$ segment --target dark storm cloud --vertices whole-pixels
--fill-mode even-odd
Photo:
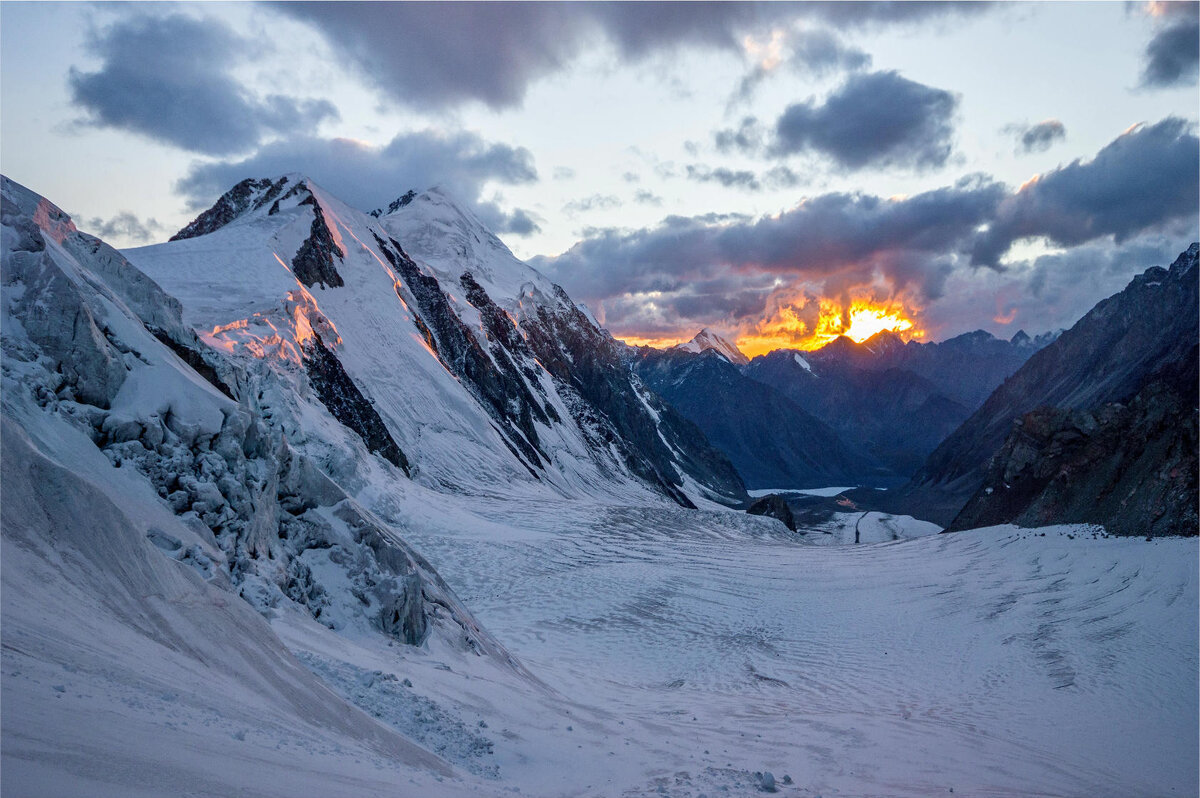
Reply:
[[[855,170],[870,166],[878,167],[895,166],[917,168],[937,167],[945,163],[952,150],[952,122],[958,101],[952,93],[908,80],[893,71],[855,75],[820,104],[812,100],[789,106],[776,122],[770,151],[776,155],[817,152],[827,156],[844,169]]]
[[[1156,33],[1147,46],[1145,52],[1145,61],[1141,78],[1141,86],[1154,88],[1196,85],[1200,61],[1200,22],[1197,18],[1196,3],[1180,3],[1179,6],[1191,7],[1191,14],[1169,24]]]
[[[524,237],[540,232],[541,228],[536,219],[534,214],[524,209],[519,208],[510,213],[503,211],[496,203],[485,202],[477,204],[474,210],[484,225],[497,234],[510,234]]]
[[[988,230],[981,234],[972,251],[973,263],[995,267],[1014,241],[1042,235],[1061,246],[1073,246],[1110,235],[1118,242],[1181,218],[1195,218],[1200,201],[1197,175],[1200,170],[1200,142],[1187,121],[1170,116],[1154,125],[1138,125],[1104,147],[1090,162],[1081,159],[1035,178],[1003,202]]]
[[[928,324],[938,329],[1019,311],[1016,318],[1032,331],[1045,330],[1048,317],[1069,324],[1105,293],[1098,293],[1077,301],[1070,299],[1071,286],[1101,284],[1115,290],[1144,265],[1166,262],[1198,235],[1200,144],[1187,122],[1171,117],[1156,124],[1136,126],[1107,145],[1090,161],[1079,160],[1042,175],[1016,190],[979,175],[915,196],[886,199],[870,195],[834,193],[811,197],[787,212],[765,218],[667,217],[658,226],[634,231],[598,230],[557,257],[535,259],[535,264],[592,307],[602,309],[611,327],[641,334],[678,334],[699,324],[754,325],[760,302],[790,301],[806,285],[819,285],[825,296],[845,296],[854,290],[881,289],[931,307]],[[994,270],[973,268],[980,265],[996,266],[1015,240],[1042,235],[1068,251]],[[705,286],[722,286],[726,280],[731,299],[723,306]]]
[[[800,19],[827,21],[844,28],[913,23],[934,17],[978,13],[984,3],[754,3],[748,2],[436,3],[273,3],[275,8],[310,24],[385,95],[398,102],[436,108],[450,108],[467,101],[479,101],[495,109],[520,105],[531,82],[566,68],[589,45],[605,41],[629,61],[684,47],[701,47],[740,51],[743,34]],[[812,57],[818,60],[832,56],[814,42]]]
[[[165,233],[167,229],[154,218],[141,219],[129,211],[123,211],[108,219],[97,217],[79,220],[80,229],[105,240],[143,244],[151,242],[157,234]]]
[[[421,190],[436,185],[442,186],[455,197],[472,205],[490,223],[513,232],[532,231],[536,227],[530,214],[497,217],[499,209],[478,199],[484,182],[491,181],[507,184],[525,184],[538,179],[532,155],[526,148],[488,142],[468,131],[446,136],[429,130],[400,134],[384,147],[375,147],[347,139],[304,138],[268,144],[250,157],[242,160],[194,164],[188,174],[175,188],[188,199],[192,208],[208,206],[219,195],[247,176],[270,176],[300,171],[352,206],[367,210],[382,206],[409,189]]]
[[[324,120],[339,116],[333,105],[326,100],[305,100],[277,95],[255,97],[233,78],[230,68],[250,60],[258,45],[235,34],[223,23],[176,14],[168,17],[133,17],[116,22],[91,37],[86,48],[103,61],[98,72],[82,72],[72,67],[68,79],[73,101],[89,115],[84,121],[95,126],[125,129],[180,148],[209,155],[228,155],[250,150],[272,133],[306,134]]]
[[[1054,143],[1064,140],[1066,135],[1065,127],[1062,122],[1056,119],[1048,119],[1033,125],[1024,124],[1008,125],[1005,130],[1016,135],[1018,143],[1018,151],[1026,153],[1043,152],[1049,149]]]
[[[898,257],[899,252],[942,254],[955,251],[970,239],[978,225],[991,217],[1005,193],[1003,186],[975,177],[952,186],[899,200],[839,193],[816,197],[781,215],[752,221],[744,218],[710,220],[670,216],[657,227],[630,232],[605,229],[555,258],[541,258],[536,264],[589,303],[618,294],[676,290],[694,281],[716,279],[732,272],[825,280],[844,270],[863,275],[876,269],[895,269],[894,279],[905,284],[922,284],[935,293],[943,277],[932,271],[923,274],[912,259]]]

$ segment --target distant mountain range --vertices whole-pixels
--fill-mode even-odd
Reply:
[[[980,330],[939,343],[906,342],[893,332],[882,332],[861,344],[843,336],[815,351],[781,349],[749,360],[732,343],[705,329],[691,341],[664,351],[643,347],[635,351],[634,364],[643,380],[702,429],[711,442],[729,457],[751,488],[798,488],[845,484],[896,486],[904,483],[922,464],[929,453],[981,403],[991,391],[1054,337],[1054,333],[1032,338],[1021,331],[1006,342]]]

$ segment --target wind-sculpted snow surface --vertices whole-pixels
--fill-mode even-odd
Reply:
[[[559,692],[602,711],[599,729],[573,727],[580,745],[576,777],[538,794],[643,795],[753,794],[754,772],[771,772],[782,795],[914,795],[1059,796],[1190,795],[1197,792],[1197,542],[1193,539],[1129,540],[1084,525],[1027,530],[1006,526],[939,536],[931,525],[876,513],[852,515],[798,537],[773,520],[728,514],[631,507],[494,507],[486,522],[422,523],[412,539],[450,579],[457,592],[525,664]],[[813,546],[800,542],[853,541],[855,522],[862,521],[863,540],[890,541],[856,546]]]

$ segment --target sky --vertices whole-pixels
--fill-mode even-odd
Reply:
[[[1002,337],[1064,328],[1148,266],[1169,264],[1200,232],[1197,64],[1200,16],[1197,3],[153,3],[22,3],[0,2],[0,171],[61,205],[82,229],[123,247],[165,240],[239,180],[300,171],[350,204],[369,211],[408,191],[440,185],[474,211],[513,251],[558,282],[616,336],[634,342],[675,343],[709,326],[754,355],[780,346],[813,347],[865,317],[928,341],[982,328]]]

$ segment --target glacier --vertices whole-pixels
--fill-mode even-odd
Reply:
[[[905,516],[842,514],[797,536],[777,521],[729,509],[746,492],[718,457],[689,441],[692,429],[620,364],[620,347],[557,287],[523,263],[442,191],[426,191],[373,216],[348,207],[299,174],[248,183],[174,241],[121,253],[81,231],[50,201],[3,179],[2,477],[0,789],[11,795],[747,795],[770,788],[791,795],[1074,795],[1189,794],[1197,792],[1197,539],[1113,539],[1096,527],[995,527],[949,534]],[[870,542],[847,546],[859,524]]]

